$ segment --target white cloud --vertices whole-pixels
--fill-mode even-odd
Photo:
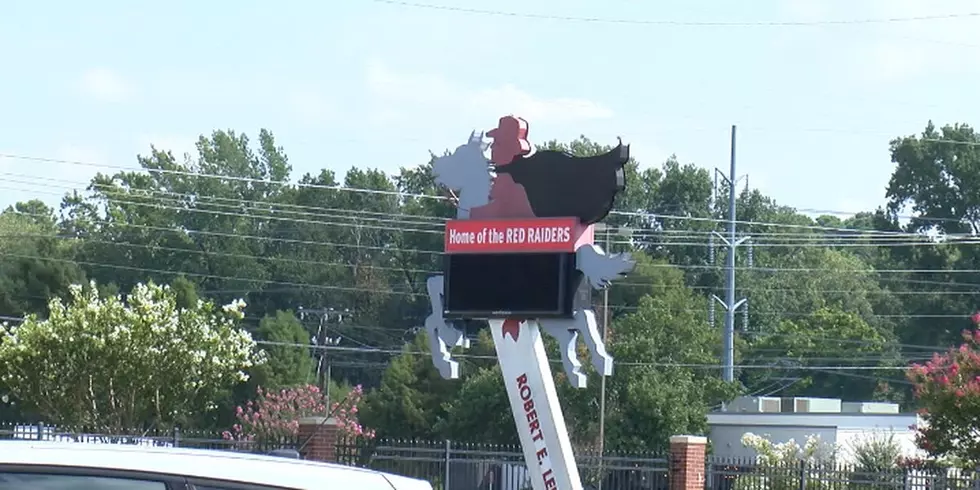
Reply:
[[[459,86],[443,76],[435,74],[401,73],[395,71],[378,61],[368,62],[366,77],[367,87],[373,99],[370,118],[376,122],[402,123],[420,116],[426,117],[436,114],[446,114],[467,119],[491,120],[505,113],[518,114],[530,120],[557,123],[564,123],[607,118],[613,115],[612,111],[600,103],[580,98],[554,98],[536,97],[511,84],[498,87],[470,88]]]
[[[119,75],[112,71],[104,68],[95,68],[87,71],[81,76],[81,90],[87,95],[104,102],[121,102],[127,100],[132,96],[134,91],[132,86]]]

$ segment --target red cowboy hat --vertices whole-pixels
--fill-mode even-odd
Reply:
[[[492,129],[486,132],[486,136],[493,138],[500,136],[505,137],[509,137],[519,139],[526,139],[528,131],[528,125],[527,121],[519,117],[510,115],[499,118],[498,124],[497,128]]]

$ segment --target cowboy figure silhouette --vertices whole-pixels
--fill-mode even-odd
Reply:
[[[488,204],[471,209],[469,216],[473,219],[530,218],[535,217],[524,186],[515,182],[511,175],[498,172],[491,185]],[[501,168],[511,163],[516,159],[531,153],[531,146],[527,139],[528,133],[528,124],[524,119],[513,116],[504,116],[499,119],[497,128],[490,130],[485,135],[493,139],[490,146],[491,162],[497,168]]]

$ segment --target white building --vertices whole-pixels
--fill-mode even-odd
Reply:
[[[730,402],[726,412],[708,413],[709,437],[713,456],[725,458],[755,458],[755,451],[742,446],[741,437],[748,432],[765,437],[775,443],[782,443],[792,439],[802,445],[809,436],[819,436],[823,442],[836,445],[843,463],[852,458],[851,449],[863,440],[890,434],[902,446],[903,454],[910,456],[918,453],[914,443],[914,433],[910,426],[919,425],[918,416],[914,413],[900,413],[898,404],[870,402],[843,402],[838,399],[810,398],[741,397]]]

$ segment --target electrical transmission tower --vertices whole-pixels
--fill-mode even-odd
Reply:
[[[723,366],[722,379],[727,382],[734,382],[734,343],[735,315],[739,308],[743,306],[743,329],[748,325],[748,311],[746,297],[736,301],[736,254],[738,247],[744,244],[748,245],[748,262],[751,267],[753,260],[753,251],[747,235],[739,237],[737,233],[736,202],[738,181],[748,176],[736,177],[736,128],[733,124],[731,131],[731,147],[729,172],[727,176],[720,169],[715,169],[715,185],[711,202],[711,209],[714,213],[717,200],[719,178],[724,181],[723,187],[728,190],[728,214],[726,235],[713,231],[709,237],[709,262],[715,264],[715,242],[716,238],[727,249],[725,270],[726,274],[725,299],[712,295],[713,300],[709,304],[709,322],[713,327],[715,322],[715,302],[721,305],[726,315],[723,333]]]

